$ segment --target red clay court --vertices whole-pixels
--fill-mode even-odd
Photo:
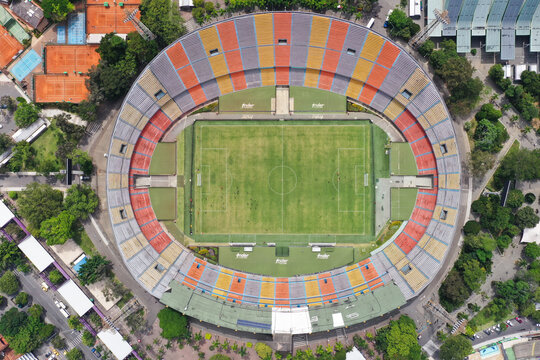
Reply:
[[[87,99],[89,92],[85,84],[87,76],[48,75],[34,75],[35,101],[39,103],[66,102],[78,103]]]
[[[22,44],[17,41],[4,27],[0,25],[0,68],[2,68],[9,64],[14,56],[23,48]]]
[[[113,3],[109,3],[109,7],[105,7],[104,5],[93,5],[87,6],[86,16],[87,20],[87,24],[86,30],[88,34],[106,34],[112,32],[119,34],[127,34],[136,30],[131,22],[123,23],[126,16],[125,10],[131,12],[139,7],[138,5],[128,4],[122,7]],[[140,12],[137,12],[136,17],[140,19]]]
[[[46,47],[46,72],[50,74],[61,74],[67,71],[70,75],[74,72],[80,72],[87,73],[91,66],[99,64],[100,56],[95,50],[98,48],[98,45],[50,45]]]

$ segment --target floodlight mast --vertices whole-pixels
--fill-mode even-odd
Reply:
[[[440,23],[447,24],[450,22],[448,15],[448,11],[446,10],[442,11],[442,12],[437,9],[434,9],[433,12],[435,15],[435,19],[430,22],[425,28],[410,39],[409,44],[412,48],[416,49],[420,47],[429,37],[437,25],[438,26]]]
[[[157,37],[135,16],[139,9],[134,9],[131,13],[128,9],[124,9],[126,16],[126,17],[123,22],[126,23],[130,21],[131,22],[132,22],[138,33],[147,41],[153,40]]]

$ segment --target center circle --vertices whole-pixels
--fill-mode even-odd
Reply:
[[[270,172],[268,177],[269,187],[273,192],[279,195],[285,195],[290,193],[296,188],[297,182],[297,176],[295,171],[291,168],[287,166],[275,166]]]

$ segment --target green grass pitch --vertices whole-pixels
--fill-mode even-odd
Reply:
[[[177,216],[176,211],[176,188],[165,188],[151,187],[149,190],[150,198],[152,206],[158,220],[175,220]]]
[[[418,175],[415,158],[409,143],[392,143],[390,151],[390,171],[392,175]]]
[[[158,143],[152,156],[149,172],[150,175],[172,175],[176,173],[176,143],[167,143],[162,142]]]
[[[418,190],[414,188],[391,188],[391,220],[408,220],[411,215],[416,202],[417,192]]]
[[[271,103],[271,99],[276,97],[276,89],[274,85],[265,87],[243,90],[222,96],[219,100],[219,112],[227,112],[240,113],[244,112],[259,113],[259,112],[268,113],[272,111]]]
[[[362,243],[373,241],[373,195],[372,126],[368,121],[330,122],[299,121],[295,122],[216,122],[198,121],[194,127],[194,152],[191,179],[191,192],[193,199],[193,216],[192,221],[195,241],[212,242],[244,241],[292,243],[321,242]]]
[[[290,96],[293,100],[294,106],[294,112],[326,113],[345,113],[347,106],[347,100],[345,96],[339,95],[325,90],[302,87],[292,86],[290,88]]]

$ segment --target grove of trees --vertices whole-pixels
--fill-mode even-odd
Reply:
[[[42,0],[41,5],[45,17],[50,20],[54,22],[59,22],[63,21],[68,17],[66,16],[76,8],[69,0]]]
[[[24,354],[32,351],[37,348],[54,333],[55,327],[51,324],[45,323],[41,317],[41,312],[32,311],[32,314],[28,314],[13,307],[3,314],[0,320],[0,332],[8,341],[11,348],[18,354]]]
[[[38,118],[39,114],[39,109],[35,105],[31,103],[21,102],[18,106],[14,114],[14,118],[16,125],[20,128],[25,128],[29,126],[35,122]]]
[[[166,339],[170,340],[177,339],[184,339],[188,337],[189,331],[187,319],[185,316],[174,310],[170,308],[163,308],[158,314],[158,318],[160,321],[159,325],[162,330],[161,336]]]
[[[390,35],[394,37],[398,37],[406,41],[407,41],[413,36],[420,31],[420,26],[413,21],[405,12],[399,9],[394,9],[390,15],[388,21],[389,26],[390,30]],[[423,49],[423,52],[427,52],[427,49]]]
[[[81,284],[85,285],[92,284],[106,277],[110,277],[112,269],[112,263],[104,257],[100,255],[95,255],[88,259],[85,263],[80,266],[78,273],[78,277],[81,282]]]
[[[403,315],[397,320],[392,320],[389,325],[378,330],[375,338],[377,351],[378,350],[383,353],[385,358],[392,359],[405,359],[414,360],[427,359],[427,357],[422,351],[421,347],[418,343],[417,337],[416,326],[413,320],[409,316]]]

